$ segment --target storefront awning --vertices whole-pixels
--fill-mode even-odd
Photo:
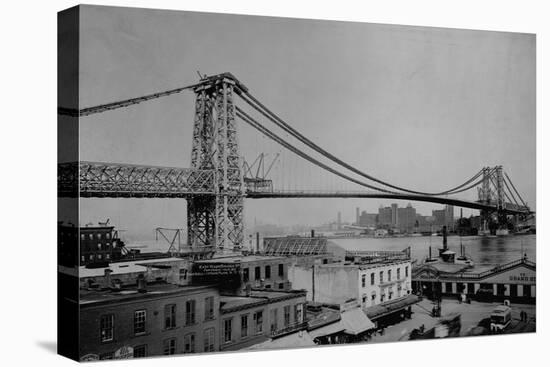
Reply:
[[[283,349],[315,346],[313,339],[307,331],[302,330],[296,333],[291,334],[280,338],[274,339],[258,344],[253,345],[244,349],[251,350],[274,349]]]
[[[357,335],[371,329],[375,328],[374,324],[364,313],[361,308],[356,308],[342,312],[341,317],[341,323],[344,328],[344,331],[346,334]]]
[[[365,310],[366,315],[372,320],[382,317],[401,310],[408,306],[416,303],[420,300],[418,296],[410,294],[401,298],[370,307]]]
[[[320,337],[330,335],[341,332],[345,330],[345,326],[343,325],[341,321],[338,321],[333,323],[313,330],[309,331],[310,336],[314,339],[318,337]]]

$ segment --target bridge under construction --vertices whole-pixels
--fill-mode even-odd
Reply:
[[[182,198],[187,200],[187,243],[192,249],[228,250],[241,248],[244,242],[243,211],[246,199],[315,198],[376,198],[420,201],[451,205],[480,210],[484,221],[496,220],[503,225],[508,215],[529,216],[534,214],[522,197],[502,166],[484,167],[460,184],[438,192],[425,192],[399,186],[375,177],[340,159],[305,136],[255,98],[247,87],[230,73],[202,77],[196,84],[139,97],[81,109],[58,108],[58,115],[77,119],[96,114],[127,107],[187,91],[195,92],[195,105],[190,168],[166,167],[98,162],[60,162],[58,168],[58,193],[59,197],[142,198]],[[338,190],[323,188],[285,189],[274,175],[270,175],[273,162],[265,169],[264,155],[260,151],[257,159],[250,165],[240,153],[238,121],[243,122],[259,134],[292,155],[329,175],[352,185],[354,189]],[[289,142],[288,135],[301,144]],[[469,198],[463,195],[474,192]]]

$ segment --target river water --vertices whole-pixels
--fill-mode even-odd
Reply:
[[[450,250],[460,253],[460,242],[465,246],[466,254],[470,256],[476,264],[503,264],[521,258],[522,252],[527,255],[528,259],[532,261],[536,261],[536,235],[510,235],[512,236],[493,237],[467,236],[469,237],[449,236],[447,241]],[[438,236],[428,236],[424,237],[397,237],[375,238],[370,237],[354,238],[348,238],[330,239],[345,250],[401,250],[407,247],[411,246],[411,257],[420,261],[428,256],[429,248],[431,245],[433,257],[437,255],[437,248],[442,247],[442,237]]]

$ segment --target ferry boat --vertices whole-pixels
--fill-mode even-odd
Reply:
[[[447,244],[447,236],[446,227],[444,226],[442,231],[443,241],[443,247],[438,249],[439,253],[439,257],[433,257],[432,252],[431,245],[429,248],[429,255],[424,261],[425,264],[443,263],[465,265],[474,267],[474,263],[471,257],[466,254],[465,247],[461,242],[460,247],[460,254],[457,256],[456,252],[450,250]]]

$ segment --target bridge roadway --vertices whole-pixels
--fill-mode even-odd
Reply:
[[[270,192],[247,192],[246,197],[253,199],[293,198],[375,198],[382,199],[405,200],[444,204],[467,208],[491,211],[496,211],[496,205],[489,205],[477,202],[451,198],[443,196],[429,196],[409,194],[393,194],[370,191],[358,192],[350,192],[296,191],[274,191]],[[518,208],[507,208],[503,211],[507,214],[530,214],[533,212],[527,212]]]
[[[58,164],[58,197],[79,197],[130,198],[186,198],[197,195],[213,195],[214,177],[214,170],[199,170],[187,168],[163,167],[101,162],[87,162],[82,161]],[[410,194],[395,194],[372,191],[339,192],[298,190],[292,191],[286,191],[256,188],[247,185],[244,197],[252,199],[309,198],[369,198],[416,201],[445,204],[474,209],[492,211],[496,211],[496,205],[490,205],[474,201],[463,200],[444,196],[434,196]],[[522,208],[510,203],[506,203],[505,214],[533,214]]]

